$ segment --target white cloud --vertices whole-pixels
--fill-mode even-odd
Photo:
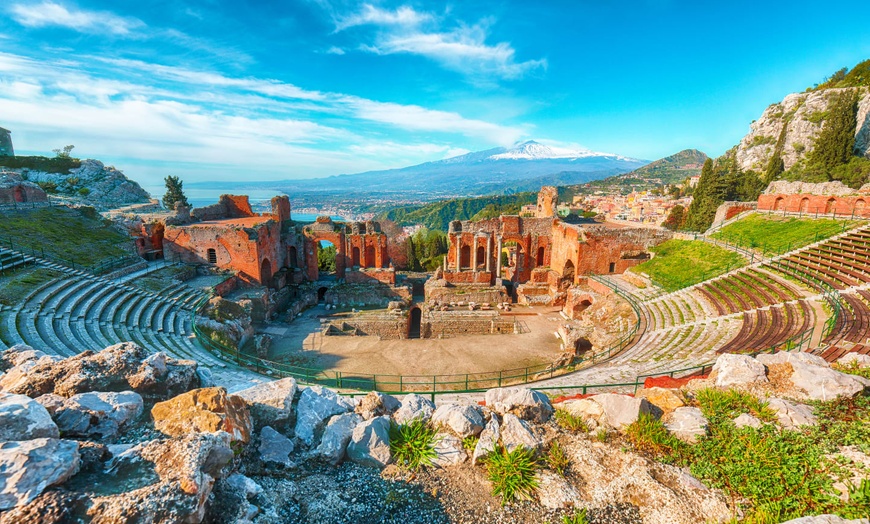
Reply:
[[[333,46],[324,51],[328,54],[343,55],[347,53],[341,48],[336,46]]]
[[[86,33],[102,33],[106,32],[116,35],[129,35],[132,31],[146,25],[139,19],[121,17],[109,12],[95,11],[68,8],[50,0],[46,0],[38,4],[27,4],[21,3],[13,5],[9,8],[13,19],[23,26],[37,28],[53,26],[64,27]]]
[[[405,5],[392,11],[365,4],[359,12],[336,21],[336,33],[355,26],[371,25],[377,28],[372,42],[361,43],[358,48],[363,51],[386,55],[402,53],[420,55],[436,61],[446,68],[474,77],[486,76],[507,79],[519,78],[532,71],[547,68],[546,59],[529,60],[520,62],[516,61],[516,51],[509,42],[501,42],[493,45],[487,44],[489,19],[470,26],[460,22],[456,27],[445,29],[443,21],[432,14],[419,12]]]

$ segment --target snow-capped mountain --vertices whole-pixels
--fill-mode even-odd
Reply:
[[[532,160],[555,159],[576,159],[592,157],[611,157],[629,161],[636,160],[616,155],[592,151],[584,148],[568,148],[553,146],[542,144],[533,140],[530,140],[525,142],[519,143],[501,153],[494,154],[488,157],[489,160]]]

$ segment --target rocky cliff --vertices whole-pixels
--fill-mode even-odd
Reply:
[[[850,87],[846,88],[823,89],[811,92],[789,94],[781,102],[770,105],[764,112],[760,118],[751,124],[749,133],[741,140],[736,150],[736,160],[741,170],[763,171],[782,135],[782,157],[785,169],[789,169],[813,149],[817,137],[822,128],[832,101],[843,92],[856,91],[859,97],[855,145],[856,153],[870,158],[870,90],[866,87]]]

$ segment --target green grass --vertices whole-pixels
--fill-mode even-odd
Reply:
[[[538,486],[536,471],[538,465],[534,450],[520,446],[509,453],[503,446],[499,446],[486,458],[487,476],[493,487],[493,495],[501,498],[503,504],[516,500],[531,500]]]
[[[36,267],[26,267],[18,270],[12,273],[0,276],[0,304],[11,306],[17,305],[31,292],[43,284],[62,276],[64,275],[57,271],[46,268]]]
[[[870,395],[864,393],[854,398],[814,404],[818,425],[793,431],[780,429],[776,424],[768,423],[759,428],[736,428],[731,419],[742,413],[750,413],[766,422],[775,418],[765,403],[746,393],[712,390],[698,391],[694,402],[709,419],[709,436],[700,438],[695,445],[683,443],[669,434],[660,421],[645,415],[626,429],[626,435],[633,447],[660,460],[689,468],[691,473],[712,487],[722,489],[730,500],[739,501],[746,516],[742,522],[758,524],[776,523],[806,515],[832,513],[850,519],[866,516],[870,507],[870,487],[865,483],[850,488],[850,499],[844,502],[833,487],[834,482],[847,480],[851,475],[841,464],[830,457],[840,446],[855,445],[865,452],[870,450]]]
[[[549,447],[546,459],[547,465],[555,472],[561,476],[565,476],[565,472],[569,465],[570,459],[559,442],[554,440]]]
[[[112,259],[131,255],[132,242],[129,236],[117,230],[107,221],[92,212],[84,211],[62,207],[52,207],[25,211],[0,213],[0,238],[6,246],[11,239],[14,246],[22,246],[36,251],[50,257],[74,263],[78,266],[92,267]]]
[[[665,242],[650,250],[656,255],[651,259],[632,268],[634,272],[647,274],[655,284],[670,292],[690,286],[745,265],[746,261],[741,255],[723,248],[700,241],[672,239]]]
[[[563,429],[574,432],[588,432],[588,426],[582,418],[574,415],[563,409],[556,409],[554,413],[554,417],[557,424]]]
[[[416,418],[401,426],[391,421],[390,431],[390,446],[394,461],[398,466],[407,468],[411,470],[416,470],[426,466],[430,466],[437,455],[434,449],[436,442],[436,430],[421,418]]]
[[[771,215],[752,214],[723,228],[710,236],[714,238],[771,254],[779,254],[799,248],[858,226],[861,221],[848,221],[825,219],[802,219],[791,217],[779,217]]]
[[[188,271],[188,267],[178,266],[169,266],[157,270],[130,282],[130,284],[150,292],[158,293],[167,287],[177,282],[176,276]]]

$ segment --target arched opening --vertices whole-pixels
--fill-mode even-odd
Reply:
[[[825,214],[833,214],[835,208],[836,200],[835,198],[831,198],[827,200],[825,210]]]
[[[23,203],[27,201],[26,194],[22,186],[16,186],[14,190],[14,200],[19,203]]]
[[[501,276],[511,281],[519,282],[521,273],[526,267],[526,263],[522,244],[516,241],[510,240],[504,243],[502,255],[502,266],[504,269],[504,275]]]
[[[863,216],[865,212],[866,204],[864,200],[862,199],[858,199],[855,204],[854,210],[856,215],[860,215]]]
[[[543,247],[539,247],[537,252],[536,261],[536,267],[541,267],[545,265],[544,260],[545,252],[545,248]]]
[[[470,246],[461,246],[460,255],[460,268],[471,268],[471,250]]]
[[[486,263],[486,249],[482,246],[478,246],[477,251],[476,258],[477,266],[478,268],[485,267]]]
[[[410,318],[409,325],[408,338],[413,339],[417,339],[421,337],[421,321],[422,315],[421,311],[419,307],[415,307],[410,310]]]
[[[327,292],[328,288],[324,287],[320,287],[318,290],[318,302],[321,303],[325,302],[325,296]]]
[[[593,347],[591,342],[588,339],[580,337],[582,338],[577,339],[574,345],[574,350],[575,356],[580,356],[590,351]]]
[[[805,197],[800,201],[799,212],[802,213],[807,213],[809,209],[809,198]]]
[[[780,211],[784,210],[784,198],[782,197],[777,197],[774,204],[774,211]]]
[[[359,247],[354,246],[352,249],[352,266],[356,267],[360,267],[362,265],[360,259],[360,251]]]
[[[207,251],[207,259],[209,264],[215,264],[217,263],[217,259],[216,250],[213,248],[208,248]]]
[[[574,308],[574,313],[577,314],[581,313],[587,309],[592,305],[591,301],[587,299],[585,299],[580,302],[580,303],[575,305]]]
[[[260,275],[261,284],[268,287],[272,286],[272,267],[271,263],[268,259],[264,259],[261,264],[261,268]]]
[[[317,244],[318,279],[326,277],[333,277],[336,273],[337,248],[333,243],[327,240],[320,240]]]
[[[562,276],[561,283],[562,287],[568,287],[574,283],[575,267],[573,263],[569,258],[566,262],[562,271]]]
[[[367,246],[365,252],[366,257],[365,260],[365,267],[379,267],[376,260],[375,249],[373,246]]]
[[[298,254],[297,250],[295,246],[288,246],[288,268],[297,268],[298,264]]]

